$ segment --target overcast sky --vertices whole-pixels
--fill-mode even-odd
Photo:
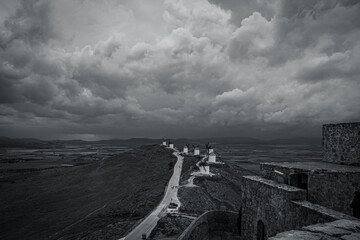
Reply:
[[[320,137],[322,123],[360,121],[360,2],[356,0],[292,0],[279,1],[275,0],[115,0],[0,0],[0,135],[12,137],[32,137],[50,139],[62,139],[79,138],[91,140],[98,139],[140,137],[173,137],[234,136],[270,138],[303,136]]]

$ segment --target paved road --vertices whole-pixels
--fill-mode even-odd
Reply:
[[[174,172],[169,182],[164,196],[161,202],[153,212],[149,215],[135,228],[125,237],[125,240],[131,240],[142,239],[142,234],[144,234],[148,237],[160,218],[165,215],[168,206],[170,202],[180,203],[177,197],[179,182],[180,177],[182,168],[183,161],[183,157],[179,155],[179,152],[172,153],[177,157],[177,161],[174,167]]]

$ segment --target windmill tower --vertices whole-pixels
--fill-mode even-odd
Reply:
[[[169,142],[169,148],[173,148],[172,149],[174,148],[174,144],[170,141]]]
[[[183,149],[183,153],[186,154],[188,154],[188,148],[189,150],[188,144],[186,144]]]
[[[209,154],[213,152],[213,149],[209,142],[206,144],[205,145],[206,149],[206,153]]]
[[[167,143],[165,139],[163,137],[162,142],[162,144],[163,146],[167,146]]]
[[[213,152],[212,151],[209,155],[208,160],[208,162],[216,162],[216,154]]]
[[[194,145],[193,144],[194,150],[194,156],[196,156],[200,155],[200,150],[197,144],[196,146]]]

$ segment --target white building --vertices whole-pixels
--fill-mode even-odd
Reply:
[[[167,144],[165,140],[162,142],[163,147],[164,146],[168,145]]]
[[[194,150],[194,155],[200,155],[200,151],[198,147],[195,147]]]
[[[216,162],[216,154],[213,152],[212,151],[209,155],[208,160],[210,162]]]
[[[186,146],[184,146],[183,151],[183,153],[188,154],[188,147]]]
[[[174,144],[172,143],[170,143],[169,146],[170,148],[174,148]]]

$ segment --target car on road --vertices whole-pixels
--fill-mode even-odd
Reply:
[[[168,207],[166,211],[168,213],[177,213],[177,210],[178,204],[171,202]]]
[[[168,208],[173,208],[171,209],[176,208],[177,208],[178,204],[172,202],[170,203]]]
[[[177,213],[178,212],[176,208],[174,209],[168,208],[166,211],[166,213],[170,214]]]

